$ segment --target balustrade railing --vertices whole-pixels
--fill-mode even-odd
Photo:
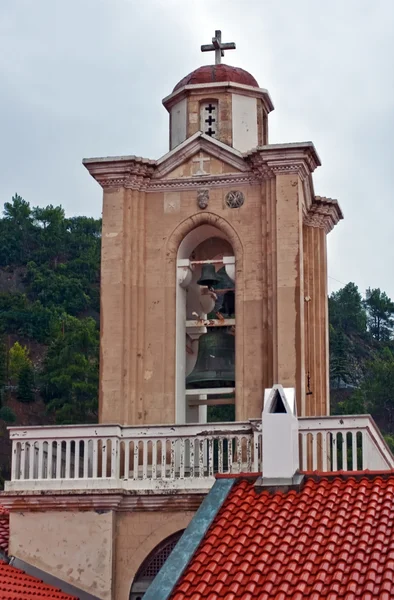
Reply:
[[[260,434],[248,423],[236,423],[170,426],[125,427],[101,425],[30,428],[11,428],[10,434],[13,444],[11,481],[5,485],[8,490],[13,489],[105,488],[150,489],[154,490],[174,488],[191,489],[211,488],[216,473],[234,473],[258,471],[261,465]]]
[[[261,439],[261,420],[252,420],[247,422],[163,426],[125,427],[114,425],[10,428],[12,443],[12,464],[11,481],[6,483],[6,490],[112,489],[147,490],[162,492],[169,490],[201,491],[210,489],[216,474],[262,472]],[[350,417],[299,418],[300,468],[306,471],[329,471],[386,470],[394,468],[394,459],[371,417],[367,415]]]

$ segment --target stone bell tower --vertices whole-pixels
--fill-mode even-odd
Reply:
[[[170,151],[158,160],[131,156],[86,159],[83,164],[104,190],[102,235],[100,423],[157,424],[204,422],[208,405],[234,403],[237,422],[261,416],[265,389],[276,383],[295,388],[299,415],[326,415],[329,409],[326,235],[342,217],[337,201],[314,195],[312,173],[321,163],[312,142],[268,144],[268,117],[274,106],[267,90],[260,88],[254,77],[242,69],[221,64],[221,55],[234,44],[222,44],[219,31],[205,50],[215,50],[216,64],[198,68],[178,82],[163,103],[169,114]]]

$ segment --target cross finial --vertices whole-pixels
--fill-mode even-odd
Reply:
[[[221,38],[221,31],[216,29],[215,33],[215,37],[212,38],[212,44],[202,45],[200,50],[203,52],[211,51],[215,51],[215,64],[221,64],[221,57],[224,56],[224,50],[236,49],[236,46],[234,42],[228,43],[222,43]]]

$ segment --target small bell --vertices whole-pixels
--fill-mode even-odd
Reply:
[[[216,274],[215,267],[213,264],[205,264],[202,266],[200,279],[197,282],[198,285],[211,287],[219,282],[219,280]]]

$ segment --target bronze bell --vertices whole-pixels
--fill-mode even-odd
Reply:
[[[218,292],[217,300],[214,307],[213,312],[220,312],[224,316],[230,318],[235,315],[235,292],[234,294],[235,283],[227,274],[225,267],[223,267],[217,271],[218,283],[213,285],[213,290]],[[228,290],[225,292],[220,294],[220,290]]]
[[[197,282],[198,285],[211,287],[219,282],[219,279],[216,274],[215,267],[213,264],[205,264],[202,266],[200,279]]]
[[[209,328],[207,333],[201,335],[199,339],[198,355],[196,364],[193,370],[186,378],[186,388],[191,389],[199,389],[221,387],[235,387],[235,337],[220,328]]]

